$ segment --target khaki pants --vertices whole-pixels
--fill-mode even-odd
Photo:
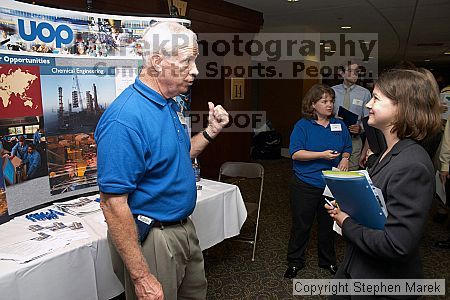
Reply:
[[[147,238],[142,246],[142,251],[152,273],[162,285],[165,300],[186,299],[206,299],[207,282],[205,277],[203,256],[200,248],[198,239],[192,221],[188,218],[187,224],[181,225],[176,225],[165,227],[161,229],[157,227],[151,230]],[[131,300],[136,299],[134,287],[128,272],[109,237],[108,238],[114,271],[125,288],[126,299]]]
[[[362,141],[360,136],[359,135],[355,137],[352,137],[352,152],[349,161],[349,171],[359,170],[359,161],[361,154],[362,146]]]

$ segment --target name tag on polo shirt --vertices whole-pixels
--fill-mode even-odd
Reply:
[[[363,101],[355,98],[355,100],[354,98],[352,103],[355,105],[360,106],[364,105],[363,104]]]
[[[186,125],[187,123],[186,124],[186,120],[185,118],[181,112],[177,112],[178,117],[180,122],[182,125]]]
[[[342,131],[341,124],[330,124],[331,131]]]

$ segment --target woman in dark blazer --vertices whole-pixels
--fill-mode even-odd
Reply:
[[[435,179],[433,165],[427,153],[416,141],[422,140],[427,136],[434,134],[440,129],[439,96],[436,86],[429,76],[425,75],[427,71],[399,70],[391,70],[381,75],[375,86],[372,100],[365,106],[370,110],[368,124],[382,131],[387,143],[387,149],[382,153],[369,173],[375,186],[381,189],[385,200],[388,213],[387,221],[383,230],[375,230],[359,224],[339,208],[334,209],[328,205],[324,205],[330,215],[342,229],[342,233],[347,242],[345,257],[334,279],[411,279],[424,278],[419,250],[419,245],[424,229],[429,210],[435,191]],[[331,298],[344,298],[336,295]]]

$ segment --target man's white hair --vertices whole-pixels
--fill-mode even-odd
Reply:
[[[146,65],[153,54],[161,54],[165,56],[170,56],[177,55],[178,50],[193,44],[197,42],[197,38],[194,32],[180,24],[175,22],[158,22],[146,28],[142,37],[143,45],[143,57],[144,65]]]

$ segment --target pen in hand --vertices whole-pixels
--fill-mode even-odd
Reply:
[[[326,198],[324,198],[327,204],[333,208],[331,209],[336,209],[335,205],[332,204],[331,201],[330,201]]]

